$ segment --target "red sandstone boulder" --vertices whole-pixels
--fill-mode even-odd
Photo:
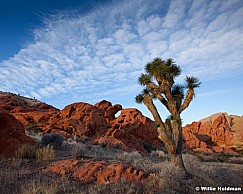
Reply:
[[[125,150],[130,151],[138,151],[141,153],[148,153],[144,146],[147,144],[157,147],[162,147],[162,143],[158,138],[157,131],[155,127],[154,122],[148,118],[142,115],[142,113],[136,109],[131,108],[121,110],[121,114],[111,122],[111,128],[101,137],[96,140],[100,143],[105,141],[107,145],[118,145]]]
[[[10,156],[14,154],[16,150],[22,146],[24,144],[28,144],[35,145],[35,143],[33,139],[28,136],[25,135],[25,131],[23,126],[22,123],[17,120],[13,115],[5,113],[0,113],[0,155]]]
[[[146,178],[146,174],[142,170],[138,170],[131,166],[122,164],[123,163],[114,162],[110,163],[102,161],[79,160],[63,160],[55,163],[49,166],[46,170],[52,172],[58,173],[64,175],[75,178],[83,183],[87,183],[96,182],[100,184],[113,183],[121,180],[121,179],[134,183],[140,183]]]
[[[105,117],[105,110],[102,109],[98,107],[85,103],[79,102],[81,103],[75,103],[67,106],[57,114],[50,118],[49,123],[50,128],[61,129],[59,130],[65,131],[70,134],[72,135],[79,136],[84,136],[84,135],[89,137],[98,136],[104,133],[109,125]]]

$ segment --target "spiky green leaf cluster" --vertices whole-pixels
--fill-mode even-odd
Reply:
[[[151,83],[152,76],[148,74],[144,74],[142,73],[138,80],[139,83],[144,86],[148,84],[150,81]]]
[[[144,97],[144,95],[140,94],[139,94],[135,97],[135,101],[140,104],[143,103]]]
[[[198,78],[192,76],[190,77],[187,76],[185,80],[186,82],[186,87],[189,89],[193,89],[199,87],[201,83]]]
[[[160,84],[161,80],[170,80],[170,81],[174,79],[175,77],[180,75],[181,71],[180,67],[176,65],[174,61],[171,59],[163,60],[159,58],[157,58],[152,61],[152,62],[147,64],[145,67],[145,71],[150,75],[154,77],[159,84]]]

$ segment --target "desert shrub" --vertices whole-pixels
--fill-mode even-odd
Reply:
[[[34,133],[37,134],[44,131],[43,130],[43,129],[39,127],[29,127],[31,128],[27,128],[26,131],[30,133]]]
[[[123,152],[116,156],[117,158],[118,159],[122,161],[127,162],[134,163],[135,160],[140,160],[142,156],[139,152],[135,151],[131,152]]]
[[[221,184],[220,179],[215,179],[214,177],[217,173],[215,168],[207,162],[203,162],[201,159],[201,158],[191,154],[185,154],[183,157],[185,166],[187,170],[190,174],[194,175],[203,179],[211,185],[219,185]]]
[[[156,150],[156,148],[150,144],[144,144],[144,146],[143,146],[146,151],[151,152],[155,150]]]
[[[80,137],[80,141],[81,143],[85,143],[89,141],[90,139],[90,137],[85,136],[81,136],[83,137]]]
[[[44,146],[50,145],[51,146],[55,149],[59,147],[60,147],[64,140],[64,137],[58,134],[47,134],[43,135],[43,136],[41,140],[41,145]]]
[[[28,144],[23,144],[20,148],[15,151],[15,157],[18,158],[23,158],[30,159],[35,158],[36,147],[32,145]]]
[[[160,173],[159,171],[160,183],[160,187],[163,188],[168,191],[173,189],[173,190],[178,192],[180,187],[180,180],[182,180],[184,175],[180,168],[181,167],[175,166],[172,162],[166,161],[162,164],[162,167]]]
[[[151,151],[149,155],[151,157],[167,158],[167,156],[165,152],[161,150],[154,150],[156,151]]]
[[[48,145],[47,146],[42,148],[38,148],[35,154],[36,158],[36,159],[39,163],[39,161],[44,161],[53,159],[55,155],[55,152],[52,146]]]

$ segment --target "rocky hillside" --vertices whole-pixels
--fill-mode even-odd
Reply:
[[[237,150],[243,150],[243,116],[229,115],[226,113],[217,113],[199,121],[185,126],[183,129],[184,138],[186,143],[185,142],[186,147],[198,151],[204,151],[212,153],[213,152],[221,152],[225,151],[228,152],[233,153],[230,148]]]
[[[25,97],[11,93],[8,92],[4,92],[0,91],[0,111],[13,114],[11,113],[16,113],[33,112],[37,111],[42,112],[49,110],[55,111],[59,110],[52,106],[48,105],[45,103],[38,101],[37,99],[33,99]]]
[[[22,122],[26,130],[41,130],[47,133],[58,133],[62,135],[66,138],[73,137],[84,137],[91,142],[111,146],[117,146],[128,151],[138,151],[144,154],[148,153],[152,149],[157,149],[162,146],[162,144],[157,137],[157,133],[153,121],[143,115],[139,110],[133,108],[125,109],[124,110],[120,104],[113,105],[109,102],[104,100],[94,105],[82,102],[76,103],[66,106],[63,110],[59,110],[51,106],[41,102],[16,95],[8,93],[0,93],[0,111],[12,114],[17,119]],[[118,111],[121,111],[120,115],[116,118],[115,116]]]
[[[117,104],[113,105],[109,102],[104,100],[94,105],[82,102],[70,104],[61,111],[51,106],[36,100],[9,93],[0,92],[0,112],[13,114],[12,115],[23,124],[26,130],[38,130],[47,133],[58,133],[62,135],[67,139],[70,137],[79,137],[87,139],[92,143],[102,144],[105,146],[117,146],[128,151],[138,151],[144,154],[157,149],[164,147],[157,137],[157,133],[154,122],[148,118],[142,115],[140,111],[134,108],[123,109],[121,105]],[[184,143],[184,147],[196,151],[200,151],[212,153],[215,152],[225,152],[235,154],[231,147],[235,150],[239,150],[243,149],[243,116],[228,115],[227,113],[219,113],[185,126],[183,129]],[[118,112],[119,116],[116,116]]]
[[[52,106],[46,104],[35,99],[28,98],[18,95],[10,93],[2,92],[0,92],[0,112],[9,113],[13,115],[24,125],[25,129],[31,128],[36,126],[34,125],[42,123],[45,125],[45,124],[53,114],[58,113],[56,112],[60,111]]]

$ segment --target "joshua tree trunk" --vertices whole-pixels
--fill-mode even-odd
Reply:
[[[179,167],[179,168],[185,172],[187,172],[183,161],[181,150],[179,150],[177,151],[172,153],[169,151],[168,151],[170,159],[170,160],[174,165]]]
[[[159,138],[162,140],[165,145],[166,149],[167,149],[170,161],[176,166],[178,166],[186,175],[187,173],[187,171],[184,164],[182,156],[182,135],[183,134],[179,133],[179,137],[175,139],[178,139],[178,141],[177,145],[168,138],[163,138],[159,132],[160,130],[158,129],[159,134]]]
[[[182,155],[182,132],[180,122],[179,124],[177,120],[173,120],[171,125],[167,126],[163,123],[154,104],[150,95],[146,95],[144,99],[144,103],[152,114],[154,118],[156,123],[160,125],[157,129],[158,134],[158,138],[164,143],[168,151],[169,157],[171,162],[172,162],[182,170],[186,173],[186,169],[183,162]],[[178,114],[177,117],[174,117],[180,120],[180,116]]]

